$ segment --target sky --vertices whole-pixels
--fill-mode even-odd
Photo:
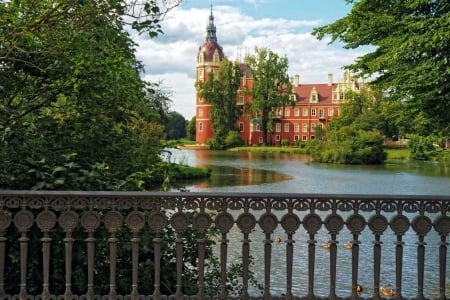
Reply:
[[[343,66],[350,64],[359,56],[365,53],[361,50],[345,50],[340,43],[329,44],[329,38],[320,41],[310,34],[313,28],[325,25],[345,16],[350,12],[351,6],[344,0],[183,0],[182,5],[172,10],[162,24],[163,34],[151,40],[146,34],[132,36],[137,45],[137,59],[142,61],[145,66],[144,80],[161,83],[166,90],[170,92],[172,101],[171,110],[179,113],[189,120],[195,115],[195,72],[197,52],[205,40],[207,27],[212,6],[217,39],[227,57],[231,60],[242,59],[245,54],[254,55],[254,48],[266,47],[280,56],[287,56],[289,65],[289,76],[300,75],[300,83],[326,83],[328,74],[333,73],[333,82],[337,82],[342,78]]]

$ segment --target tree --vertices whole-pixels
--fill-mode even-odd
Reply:
[[[188,123],[187,126],[187,139],[195,141],[196,139],[196,118],[194,115]]]
[[[386,157],[383,146],[384,140],[382,131],[385,127],[385,120],[379,112],[380,98],[380,94],[370,89],[364,89],[357,93],[351,92],[347,92],[346,96],[347,102],[342,103],[340,109],[341,111],[340,115],[332,119],[327,128],[326,135],[326,140],[322,141],[316,140],[308,145],[308,151],[315,161],[324,162],[348,164],[379,164],[383,163]]]
[[[426,118],[431,120],[436,125],[427,129],[448,137],[450,128],[450,83],[448,79],[450,72],[450,5],[447,0],[424,1],[374,0],[347,0],[348,4],[353,4],[351,12],[343,18],[338,20],[331,24],[313,29],[313,34],[321,39],[330,34],[332,43],[338,40],[343,42],[346,48],[357,48],[361,46],[369,46],[372,51],[358,58],[355,62],[347,67],[357,72],[361,76],[376,76],[374,83],[398,101],[402,101],[405,108],[411,111],[424,113]]]
[[[160,160],[162,127],[149,111],[145,112],[140,110],[146,103],[147,84],[140,78],[138,64],[135,55],[135,45],[124,28],[126,20],[142,32],[147,31],[152,36],[160,32],[159,26],[162,10],[153,2],[147,3],[142,16],[123,17],[129,14],[129,5],[138,5],[137,2],[115,1],[86,2],[72,1],[30,1],[0,2],[0,39],[1,43],[0,52],[0,156],[4,158],[0,172],[0,187],[5,188],[40,188],[35,184],[42,181],[36,175],[54,179],[59,184],[45,185],[52,189],[88,188],[93,189],[110,188],[132,173],[147,168]],[[77,174],[81,177],[97,170],[100,163],[108,176],[109,185],[83,185],[74,180],[64,181],[54,173],[67,164],[78,164]]]
[[[213,73],[210,73],[207,82],[199,82],[200,96],[205,99],[207,102],[212,104],[209,117],[212,123],[214,134],[213,140],[211,148],[216,149],[224,149],[226,146],[225,139],[230,131],[235,131],[237,125],[236,123],[242,113],[241,108],[236,104],[241,80],[243,73],[239,64],[238,63],[234,63],[225,58],[221,62],[217,75]]]
[[[166,127],[166,138],[169,139],[178,139],[185,138],[186,136],[186,120],[180,113],[173,111],[168,114],[168,121]]]
[[[251,91],[253,99],[251,106],[252,111],[261,118],[261,129],[263,133],[263,144],[267,143],[267,134],[271,130],[273,122],[273,112],[280,108],[284,108],[287,104],[293,104],[290,100],[290,95],[292,88],[287,72],[288,68],[288,60],[286,56],[282,57],[266,48],[263,48],[257,51],[256,55],[247,57],[246,61],[249,65],[252,76],[254,80],[253,87]]]

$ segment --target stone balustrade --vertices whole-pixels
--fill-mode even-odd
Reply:
[[[188,193],[1,191],[0,196],[0,299],[141,299],[224,299],[228,298],[251,299],[313,299],[364,298],[379,299],[389,297],[402,299],[405,282],[414,287],[414,299],[448,299],[449,281],[447,237],[450,231],[450,196],[337,195],[327,194],[306,194]],[[391,270],[392,289],[384,290],[382,282],[387,267]],[[370,289],[360,293],[362,272],[370,274]],[[390,235],[393,260],[388,267],[383,262]],[[345,276],[340,275],[341,258],[345,250],[349,269]],[[259,276],[262,290],[256,292],[251,287],[252,280]],[[431,254],[437,265],[430,271],[426,270],[427,259]],[[326,270],[317,270],[320,251],[328,251],[320,257],[322,265],[326,256]],[[405,276],[405,267],[414,270],[414,281]],[[348,250],[340,246],[346,235],[350,237]],[[186,279],[194,279],[196,287],[187,290]],[[321,294],[315,289],[319,286],[327,286],[326,294]],[[213,258],[217,256],[216,273],[211,273]],[[431,235],[437,238],[433,245],[426,241]],[[229,266],[237,261],[240,268],[231,270]],[[238,294],[232,292],[232,284],[240,287]],[[326,244],[321,246],[319,238],[326,236]],[[274,255],[275,246],[282,253],[281,257]],[[406,266],[402,263],[406,258],[414,264]],[[339,286],[344,279],[349,282],[347,287]],[[275,274],[281,274],[284,282],[279,282]],[[231,271],[237,281],[229,282]],[[299,266],[305,276],[299,279]],[[240,254],[231,260],[231,252]],[[258,266],[256,274],[253,266]]]

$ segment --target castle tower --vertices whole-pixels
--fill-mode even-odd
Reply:
[[[211,4],[211,12],[209,18],[209,22],[206,31],[206,38],[204,42],[200,47],[197,55],[196,76],[196,87],[198,82],[207,80],[209,73],[217,71],[219,69],[221,60],[224,58],[222,47],[217,43],[216,28],[214,24],[214,18]],[[205,144],[205,142],[213,136],[212,125],[209,119],[209,112],[211,107],[212,106],[200,97],[198,88],[197,86],[196,95],[196,140],[197,144]]]

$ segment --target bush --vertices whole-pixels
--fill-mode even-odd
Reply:
[[[225,140],[225,144],[227,148],[239,147],[240,146],[244,145],[244,142],[240,135],[240,133],[236,131],[230,131],[227,136]]]

